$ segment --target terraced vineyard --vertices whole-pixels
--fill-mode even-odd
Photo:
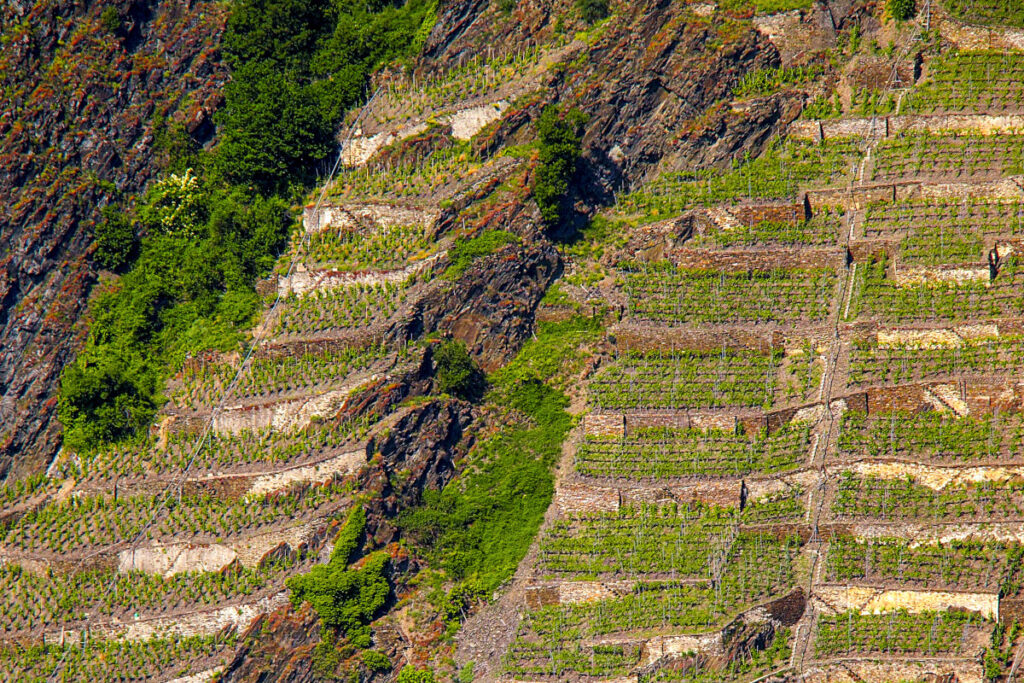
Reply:
[[[1024,213],[1020,191],[1000,189],[1024,170],[1022,137],[966,118],[957,130],[941,130],[944,114],[1017,114],[1019,53],[962,52],[926,57],[923,80],[903,94],[898,128],[856,119],[820,127],[816,136],[773,140],[762,155],[714,172],[665,171],[620,196],[610,213],[635,242],[593,239],[602,264],[617,263],[612,277],[591,287],[622,308],[602,364],[587,377],[588,409],[546,527],[537,542],[519,628],[505,655],[506,672],[515,680],[733,681],[740,680],[886,681],[923,680],[926,673],[967,680],[995,679],[995,646],[1005,640],[994,622],[1014,620],[1024,567],[1021,399],[1023,296],[1017,250]],[[751,667],[744,671],[709,665],[710,658],[752,621],[764,620],[763,639],[749,646]],[[783,654],[772,671],[753,664]]]
[[[902,113],[931,114],[951,111],[985,113],[1021,112],[1021,100],[1024,95],[1020,79],[1024,74],[1024,60],[1020,54],[1000,52],[967,52],[943,55],[929,62],[929,78],[903,100]]]
[[[0,681],[209,681],[234,658],[242,634],[256,616],[287,604],[287,580],[325,561],[335,521],[351,506],[356,477],[369,463],[368,443],[383,421],[409,410],[379,398],[369,387],[393,381],[422,361],[424,347],[383,335],[431,285],[434,274],[424,263],[444,253],[443,237],[430,225],[399,222],[410,212],[402,208],[349,206],[344,212],[334,207],[307,211],[305,231],[297,231],[267,290],[282,293],[277,303],[271,293],[254,342],[238,352],[208,353],[186,358],[168,388],[168,401],[149,432],[115,446],[59,453],[46,474],[0,486]],[[363,217],[358,230],[347,223],[355,214]]]
[[[613,2],[610,17],[584,17],[594,3],[497,3],[441,5],[424,24],[406,28],[424,55],[397,58],[368,81],[367,106],[346,117],[338,165],[255,290],[264,305],[249,331],[217,341],[217,351],[189,351],[194,329],[182,330],[172,376],[152,424],[113,446],[63,449],[44,472],[0,485],[0,681],[98,680],[191,683],[263,679],[520,683],[889,683],[895,681],[1004,681],[1024,660],[1024,496],[1024,208],[1023,59],[1020,9],[1005,0],[934,0],[903,20],[888,3],[856,4],[855,11],[806,0],[724,0],[640,8]],[[103,273],[100,286],[116,289],[130,274]],[[606,66],[621,61],[633,82]]]

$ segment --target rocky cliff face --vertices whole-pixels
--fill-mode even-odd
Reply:
[[[69,0],[16,0],[0,6],[0,100],[4,102],[0,117],[0,389],[0,476],[37,471],[60,444],[55,394],[60,372],[81,341],[80,320],[93,274],[87,258],[94,226],[104,205],[130,200],[159,169],[159,155],[154,148],[154,121],[158,116],[181,122],[198,143],[209,139],[225,73],[216,49],[227,13],[223,4],[204,0],[137,0],[106,3],[82,3]]]

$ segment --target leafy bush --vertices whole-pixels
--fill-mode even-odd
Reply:
[[[575,4],[583,19],[588,23],[593,23],[607,17],[610,13],[609,0],[576,0]]]
[[[436,683],[436,679],[432,670],[428,668],[418,669],[410,665],[403,667],[397,679],[397,683]]]
[[[563,208],[581,151],[582,127],[587,119],[586,115],[575,108],[563,116],[553,104],[546,108],[538,119],[537,128],[539,143],[539,164],[534,178],[533,193],[545,223],[552,227],[561,221]]]
[[[449,252],[450,264],[442,276],[446,279],[455,280],[463,274],[475,260],[491,255],[505,245],[520,242],[519,237],[504,231],[494,230],[482,233],[474,238],[457,240]]]
[[[388,671],[391,667],[391,661],[384,653],[374,650],[368,650],[362,653],[361,660],[364,665],[373,672],[381,672]]]
[[[359,569],[350,569],[349,565],[360,546],[366,522],[364,509],[357,505],[351,511],[337,538],[335,548],[328,564],[313,567],[309,573],[288,578],[286,584],[292,592],[291,601],[296,608],[305,601],[309,601],[325,626],[341,629],[356,647],[369,647],[371,643],[369,624],[384,607],[391,593],[391,587],[385,572],[389,558],[387,552],[381,551],[368,555]]]
[[[434,353],[434,360],[437,370],[438,388],[440,392],[468,400],[476,400],[481,396],[484,385],[484,378],[480,370],[468,352],[464,343],[460,341],[447,341],[438,346]]]
[[[58,405],[58,416],[65,428],[65,444],[74,449],[83,449],[95,443],[115,441],[126,437],[147,426],[155,412],[153,377],[124,367],[114,354],[100,356],[94,363],[82,362],[69,365],[63,376]]]
[[[97,225],[94,232],[95,249],[93,253],[93,261],[101,267],[116,272],[120,271],[130,264],[137,247],[137,239],[131,222],[119,207],[108,205],[102,212],[104,220]]]
[[[909,19],[913,17],[916,11],[915,0],[886,0],[886,8],[890,16],[895,19],[900,21]]]
[[[107,32],[113,34],[120,32],[122,25],[121,19],[116,8],[112,5],[108,5],[101,11],[100,18],[100,26]]]
[[[130,270],[113,286],[95,291],[89,306],[92,319],[88,342],[76,360],[64,369],[58,414],[64,426],[66,442],[81,450],[124,438],[145,427],[161,400],[159,392],[163,377],[189,354],[208,348],[235,349],[241,338],[239,330],[250,324],[260,302],[253,289],[255,280],[269,269],[286,238],[290,219],[286,202],[278,198],[265,198],[240,190],[228,191],[200,181],[189,174],[157,184],[135,211],[135,220],[145,234],[138,246],[138,255]],[[127,231],[124,226],[105,231],[104,254],[108,264],[123,263],[129,256],[112,240],[117,231]]]

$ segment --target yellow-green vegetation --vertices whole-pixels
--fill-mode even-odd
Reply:
[[[558,387],[579,360],[579,349],[598,338],[602,329],[599,320],[577,317],[564,322],[540,324],[536,335],[510,364],[490,377],[491,388],[486,400],[503,426],[473,449],[460,475],[441,491],[425,491],[420,505],[402,514],[398,523],[436,569],[443,570],[452,581],[468,583],[488,594],[512,574],[534,537],[554,492],[552,469],[560,454],[562,442],[573,422],[566,410],[569,401]]]
[[[350,511],[336,538],[330,561],[327,565],[317,565],[307,574],[294,576],[287,581],[293,605],[297,607],[304,602],[310,602],[324,626],[336,629],[355,648],[364,649],[372,645],[369,624],[385,605],[391,593],[391,587],[385,572],[390,558],[386,551],[376,551],[364,557],[357,568],[351,567],[364,543],[366,516],[364,508],[357,503]]]

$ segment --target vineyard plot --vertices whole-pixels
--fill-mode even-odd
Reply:
[[[1018,53],[1002,52],[965,52],[940,55],[928,61],[928,79],[907,94],[902,100],[901,113],[933,114],[943,112],[960,112],[1002,114],[1021,111],[1024,100],[1024,56]],[[970,13],[976,18],[976,9]]]
[[[48,643],[26,647],[19,644],[0,644],[0,681],[7,683],[45,683],[52,680],[121,683],[127,681],[151,681],[155,675],[162,674],[165,679],[180,677],[227,663],[233,655],[236,636],[218,636],[162,637],[142,641],[110,640],[90,637],[83,643],[52,644]]]
[[[956,180],[978,180],[1024,173],[1024,135],[934,134],[906,133],[879,142],[873,153],[871,180],[876,181],[891,181],[926,177],[930,178]]]
[[[725,248],[775,245],[823,247],[836,244],[841,226],[842,214],[837,210],[823,209],[819,211],[812,219],[792,222],[776,221],[763,221],[714,230],[694,238],[692,246]]]
[[[341,453],[346,446],[353,447],[369,433],[369,429],[382,415],[366,414],[349,418],[340,417],[323,423],[315,423],[303,428],[284,431],[268,427],[237,432],[211,432],[201,449],[195,448],[200,436],[189,432],[170,432],[161,440],[151,437],[141,442],[109,447],[98,451],[77,454],[56,463],[51,472],[65,479],[70,478],[92,483],[109,482],[114,479],[137,481],[180,473],[189,465],[192,472],[215,471],[219,473],[246,472],[258,465],[262,468],[287,465],[293,467],[322,460]]]
[[[1024,339],[1015,335],[985,339],[966,340],[958,346],[939,345],[923,346],[910,343],[880,345],[874,340],[855,340],[851,343],[848,381],[851,387],[916,382],[943,378],[995,376],[1012,377],[1019,373],[1024,356]]]
[[[741,516],[730,510],[703,506],[682,510],[671,507],[640,506],[623,508],[614,513],[570,517],[556,521],[541,538],[537,568],[543,575],[563,577],[572,576],[590,578],[605,575],[625,576],[660,575],[676,578],[717,579],[729,564],[761,561],[790,563],[800,547],[795,539],[780,540],[771,535],[739,531]]]
[[[405,266],[412,260],[422,260],[432,253],[435,245],[426,226],[422,225],[382,225],[368,231],[363,229],[334,227],[312,234],[309,238],[303,257],[307,268],[319,270],[335,270],[344,272],[365,271],[369,270],[382,271],[396,270]]]
[[[902,256],[926,262],[942,263],[938,260],[945,251],[952,251],[958,238],[966,241],[997,236],[1016,237],[1024,235],[1024,202],[986,198],[964,197],[960,198],[934,198],[906,200],[895,202],[872,202],[866,208],[863,221],[864,237],[871,239],[899,236],[911,238]],[[947,236],[951,236],[948,249],[945,242]]]
[[[1024,457],[1024,418],[1019,414],[995,414],[959,417],[947,413],[896,411],[873,414],[869,417],[862,412],[850,410],[844,413],[841,421],[839,439],[840,456],[847,459],[866,458],[898,458],[916,461],[1013,461]]]
[[[303,555],[292,558],[284,557],[269,561],[253,569],[232,565],[224,571],[201,572],[195,571],[179,573],[167,578],[139,571],[120,573],[109,570],[90,570],[67,574],[52,573],[35,574],[12,563],[0,568],[0,636],[31,631],[42,627],[52,630],[58,626],[80,627],[99,617],[127,622],[140,613],[160,615],[186,609],[209,608],[252,595],[266,595],[269,590],[280,590],[286,577],[308,563]]]
[[[737,161],[727,173],[716,170],[679,173],[663,173],[653,182],[618,198],[617,210],[621,215],[640,216],[654,220],[673,216],[692,206],[731,203],[744,200],[794,198],[802,187],[843,184],[854,179],[863,154],[861,139],[834,139],[819,143],[796,139],[775,142],[763,155],[751,160]]]
[[[280,315],[273,333],[287,337],[313,336],[336,330],[364,330],[385,321],[397,312],[409,300],[409,289],[415,282],[415,276],[400,282],[360,283],[338,286],[323,290],[317,290],[304,294],[291,294],[282,300]]]
[[[944,5],[953,16],[967,23],[997,26],[1024,27],[1024,9],[1014,0],[942,0]]]
[[[625,437],[587,435],[577,449],[575,459],[575,470],[584,476],[631,479],[689,477],[725,477],[789,471],[798,468],[807,460],[810,441],[810,426],[806,423],[792,423],[768,435],[765,431],[750,435],[741,432],[709,429],[638,428]]]
[[[1009,259],[992,278],[909,283],[901,284],[890,276],[888,263],[884,257],[857,264],[854,283],[846,316],[848,320],[867,318],[893,322],[978,320],[995,317],[1018,317],[1024,315],[1024,297],[1020,294],[1024,286],[1024,273],[1017,259]]]
[[[696,407],[753,406],[771,405],[775,392],[776,376],[783,354],[778,349],[765,353],[754,351],[724,349],[720,352],[680,351],[673,353],[628,352],[599,372],[589,383],[590,402],[595,408],[607,410]]]
[[[410,350],[404,348],[399,349],[396,356],[383,344],[374,344],[364,348],[348,347],[311,350],[301,354],[252,357],[231,395],[234,399],[274,398],[288,392],[327,389],[341,384],[350,374],[366,370],[387,360],[392,364],[405,360]],[[171,404],[180,410],[199,410],[209,406],[221,396],[237,372],[237,365],[230,363],[194,363],[184,368],[179,385],[171,395]]]
[[[880,587],[891,586],[924,590],[947,590],[997,593],[1014,591],[1013,586],[1019,581],[1024,557],[1024,546],[988,542],[962,541],[939,544],[916,544],[906,539],[894,538],[862,540],[842,536],[831,539],[826,555],[823,576],[826,583],[871,585]]]
[[[586,649],[580,647],[581,641],[587,638],[616,633],[640,633],[665,630],[701,632],[717,628],[738,612],[791,589],[794,584],[793,566],[789,563],[765,564],[755,562],[732,564],[715,584],[680,583],[675,581],[641,582],[624,595],[584,603],[556,605],[529,611],[524,618],[517,636],[506,656],[506,669],[515,676],[536,675],[558,676],[573,673],[588,675],[621,675],[620,668],[636,664],[628,648],[595,673]]]
[[[828,657],[873,654],[909,655],[916,654],[929,656],[971,654],[970,650],[984,642],[973,635],[979,633],[987,634],[990,628],[982,618],[976,614],[959,612],[925,612],[914,614],[903,611],[888,614],[864,615],[852,611],[840,614],[823,614],[818,619],[815,637],[815,652],[820,657]]]
[[[32,553],[65,554],[96,546],[113,546],[133,540],[141,534],[144,541],[158,540],[164,543],[186,540],[190,542],[212,542],[229,536],[273,528],[283,523],[293,525],[325,515],[334,510],[345,501],[345,485],[332,482],[327,484],[293,488],[279,493],[229,500],[207,494],[176,497],[144,495],[113,498],[102,495],[81,496],[34,510],[0,528],[3,543],[9,547]]]
[[[667,262],[620,264],[620,271],[628,298],[630,315],[641,320],[676,323],[778,323],[821,322],[827,317],[834,302],[837,278],[834,270],[824,268],[757,270],[734,272],[679,267]]]
[[[392,201],[400,199],[430,198],[445,188],[462,186],[475,174],[483,168],[486,162],[471,150],[468,145],[457,144],[433,150],[422,160],[402,161],[379,168],[368,166],[348,168],[339,173],[332,188],[331,199],[339,202],[358,199],[363,200]]]
[[[892,479],[857,475],[851,472],[843,472],[839,479],[831,509],[837,519],[877,519],[889,521],[930,520],[954,521],[982,518],[990,521],[1021,519],[1024,515],[1024,483],[1015,481],[987,482],[947,486],[941,489],[934,489],[916,482],[912,478]]]
[[[399,88],[389,88],[383,92],[370,111],[370,121],[378,125],[387,125],[412,115],[417,117],[452,110],[468,100],[492,101],[526,87],[540,75],[542,58],[558,46],[558,42],[547,45],[535,46],[486,59],[473,59],[442,74]]]

